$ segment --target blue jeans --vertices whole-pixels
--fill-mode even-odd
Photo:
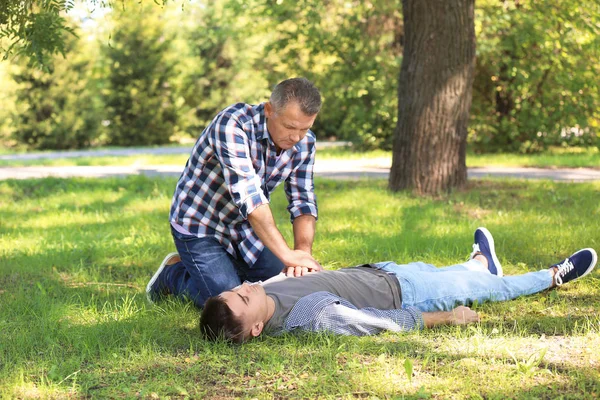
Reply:
[[[423,312],[442,311],[449,311],[459,305],[470,305],[475,302],[482,303],[486,301],[504,301],[513,299],[520,296],[533,294],[548,289],[554,280],[547,269],[516,276],[499,277],[488,272],[478,260],[471,260],[464,263],[442,268],[420,262],[401,265],[390,262],[377,263],[378,268],[393,274],[398,279],[401,289],[403,306],[414,306]]]
[[[183,234],[171,228],[171,232],[181,261],[167,268],[160,278],[160,285],[178,298],[191,300],[197,307],[202,308],[207,299],[239,285],[244,281],[254,282],[268,279],[280,273],[285,266],[266,246],[254,265],[250,266],[240,257],[233,257],[215,238],[209,237],[199,238],[195,236]]]

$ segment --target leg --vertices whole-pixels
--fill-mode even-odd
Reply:
[[[182,261],[165,269],[161,282],[170,293],[180,298],[186,298],[194,302],[197,307],[201,308],[209,297],[214,296],[241,284],[241,280],[238,275],[240,268],[240,263],[234,259],[216,239],[207,237],[199,238],[172,231],[175,244]]]
[[[477,261],[470,260],[463,263],[445,267],[438,268],[433,265],[420,262],[414,262],[407,264],[397,264],[393,262],[381,262],[376,264],[378,268],[394,274],[403,271],[404,269],[408,269],[414,271],[440,272],[443,271],[488,271],[482,264]]]
[[[439,311],[448,311],[459,305],[469,305],[476,301],[481,303],[487,301],[506,301],[520,296],[533,294],[550,288],[553,283],[552,273],[548,270],[533,272],[517,276],[499,277],[488,272],[475,271],[445,270],[434,272],[412,271],[408,269],[404,269],[396,275],[401,285],[403,305],[416,307],[424,312]]]
[[[276,257],[269,249],[265,247],[256,262],[252,267],[244,267],[244,274],[243,278],[251,282],[263,281],[279,274],[285,268],[283,262]]]

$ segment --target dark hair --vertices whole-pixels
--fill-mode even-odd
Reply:
[[[322,104],[319,90],[308,79],[301,77],[287,79],[281,82],[275,87],[270,97],[270,101],[276,111],[282,110],[291,101],[296,101],[300,107],[301,111],[306,115],[310,116],[315,115],[319,112]]]
[[[213,296],[207,300],[202,311],[199,325],[201,333],[208,340],[215,341],[221,339],[237,343],[242,343],[246,339],[244,334],[242,321],[234,315],[232,311],[223,298],[219,296]]]

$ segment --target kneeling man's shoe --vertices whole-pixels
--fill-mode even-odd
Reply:
[[[592,248],[587,248],[578,251],[562,262],[553,265],[549,268],[555,268],[555,275],[554,277],[556,286],[560,286],[565,283],[578,279],[586,275],[592,271],[597,261],[597,254]]]
[[[470,256],[472,260],[477,254],[481,254],[487,259],[488,265],[488,269],[490,273],[499,277],[503,277],[503,270],[495,252],[494,240],[489,230],[483,227],[479,227],[474,234],[474,238],[473,251]]]
[[[167,255],[161,264],[148,283],[146,289],[146,295],[149,302],[153,304],[157,301],[163,296],[168,294],[166,290],[162,287],[162,283],[160,277],[166,267],[170,266],[182,260],[181,259],[178,253],[174,252]]]

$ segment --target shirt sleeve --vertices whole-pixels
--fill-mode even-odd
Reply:
[[[298,168],[293,171],[286,180],[284,185],[285,191],[289,204],[287,208],[290,214],[290,219],[292,223],[296,217],[303,215],[311,215],[318,219],[318,212],[316,198],[314,191],[313,173],[316,150],[315,141],[311,141],[309,152],[299,152],[296,156],[304,157]]]
[[[311,295],[305,296],[298,301],[286,319],[285,330],[290,331],[296,330],[318,332],[330,332],[335,334],[361,336],[374,335],[386,330],[397,332],[419,329],[423,329],[424,325],[422,314],[419,310],[413,307],[408,307],[400,309],[384,310],[372,308],[365,308],[359,309],[346,300],[327,292],[318,292]]]
[[[251,160],[249,139],[246,133],[241,127],[241,123],[229,114],[223,114],[215,121],[214,128],[210,133],[210,139],[216,155],[222,168],[224,180],[233,201],[240,211],[243,218],[247,219],[248,215],[260,205],[270,203],[262,191],[260,177],[256,174]]]

